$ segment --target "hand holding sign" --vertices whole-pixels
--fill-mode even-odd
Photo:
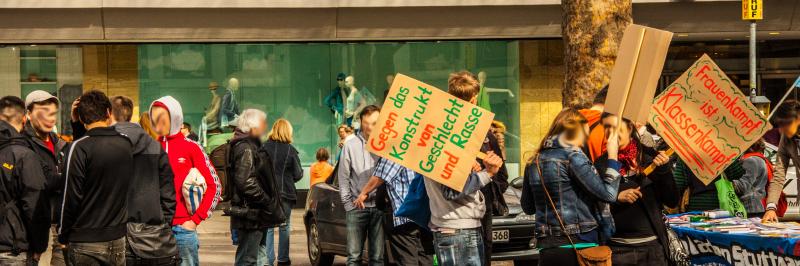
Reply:
[[[397,74],[388,93],[377,123],[377,127],[369,137],[367,148],[370,152],[404,166],[453,189],[461,191],[468,176],[472,169],[477,155],[490,127],[494,114],[470,103],[457,98],[437,88],[401,74]]]

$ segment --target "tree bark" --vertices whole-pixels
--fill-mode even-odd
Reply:
[[[564,43],[565,77],[562,95],[562,102],[565,107],[587,108],[591,106],[595,93],[608,84],[612,68],[617,55],[619,43],[625,29],[632,21],[632,0],[562,0],[563,15],[562,34]]]

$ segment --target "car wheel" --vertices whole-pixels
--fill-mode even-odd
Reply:
[[[328,254],[323,252],[320,246],[319,231],[315,220],[312,219],[309,223],[308,234],[308,251],[309,259],[312,265],[317,266],[329,266],[333,264],[334,256],[333,254]]]
[[[514,266],[527,266],[538,265],[538,261],[534,260],[514,260]]]

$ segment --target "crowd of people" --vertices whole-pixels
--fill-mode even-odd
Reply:
[[[597,94],[592,107],[586,109],[566,108],[557,115],[533,157],[527,162],[521,204],[527,214],[535,214],[537,245],[540,265],[579,265],[582,249],[603,246],[609,247],[612,265],[672,265],[669,241],[663,215],[668,212],[702,211],[720,209],[715,183],[703,184],[678,156],[668,156],[668,146],[651,128],[603,112],[607,86]],[[762,218],[762,222],[775,222],[778,217],[777,209],[782,193],[788,161],[796,153],[797,128],[800,123],[800,104],[790,99],[776,110],[771,122],[777,128],[772,134],[779,134],[777,164],[773,165],[764,155],[765,140],[759,140],[742,155],[730,164],[714,181],[724,178],[731,180],[735,191],[750,217]],[[645,173],[645,169],[652,165],[656,169],[651,173]]]
[[[200,265],[197,226],[207,220],[221,199],[231,204],[223,210],[230,218],[236,265],[289,265],[291,208],[298,202],[295,184],[304,177],[298,151],[294,148],[292,123],[278,118],[269,128],[264,111],[245,108],[231,124],[233,133],[221,164],[214,167],[204,149],[192,139],[191,125],[184,122],[181,104],[170,95],[155,100],[137,123],[131,123],[135,103],[126,96],[107,97],[102,91],[87,91],[72,103],[72,141],[64,141],[54,132],[60,101],[45,91],[33,91],[23,100],[14,96],[0,97],[0,218],[0,265],[33,265],[40,261],[55,265]],[[669,209],[676,212],[719,209],[715,185],[701,183],[678,157],[667,155],[668,146],[649,127],[603,112],[607,87],[598,93],[591,108],[561,110],[525,169],[521,202],[524,212],[535,215],[535,235],[541,265],[579,265],[579,250],[599,246],[611,247],[613,265],[670,265],[667,231],[661,216]],[[310,169],[311,185],[336,178],[346,213],[348,265],[360,265],[366,249],[369,265],[383,265],[389,251],[398,265],[433,265],[436,256],[438,265],[490,265],[491,255],[491,216],[507,211],[502,195],[509,185],[504,143],[505,124],[494,122],[480,149],[488,156],[476,160],[461,192],[428,179],[410,169],[369,152],[365,146],[382,109],[370,104],[357,113],[358,131],[344,125],[338,127],[339,141],[335,156],[326,148],[320,148]],[[799,160],[796,135],[800,120],[800,103],[790,100],[777,108],[772,120],[778,136],[778,163],[774,165],[763,155],[764,141],[759,141],[724,171],[725,178],[731,180],[749,215],[763,217],[763,221],[777,221],[777,209],[789,160]],[[447,93],[475,105],[481,86],[474,74],[464,71],[449,75]],[[389,215],[380,205],[387,202],[392,210],[402,209],[410,192],[423,188],[430,214],[422,219]],[[218,177],[217,169],[225,172],[224,185]],[[274,250],[275,229],[278,233],[277,257]],[[650,174],[643,170],[652,164],[656,169]],[[336,167],[329,162],[334,156]]]

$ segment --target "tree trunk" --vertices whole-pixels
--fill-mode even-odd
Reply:
[[[595,93],[609,83],[610,74],[617,55],[618,46],[625,29],[632,21],[632,0],[562,0],[563,15],[562,34],[564,43],[565,77],[562,95],[563,107],[570,107],[585,108],[591,106]]]

